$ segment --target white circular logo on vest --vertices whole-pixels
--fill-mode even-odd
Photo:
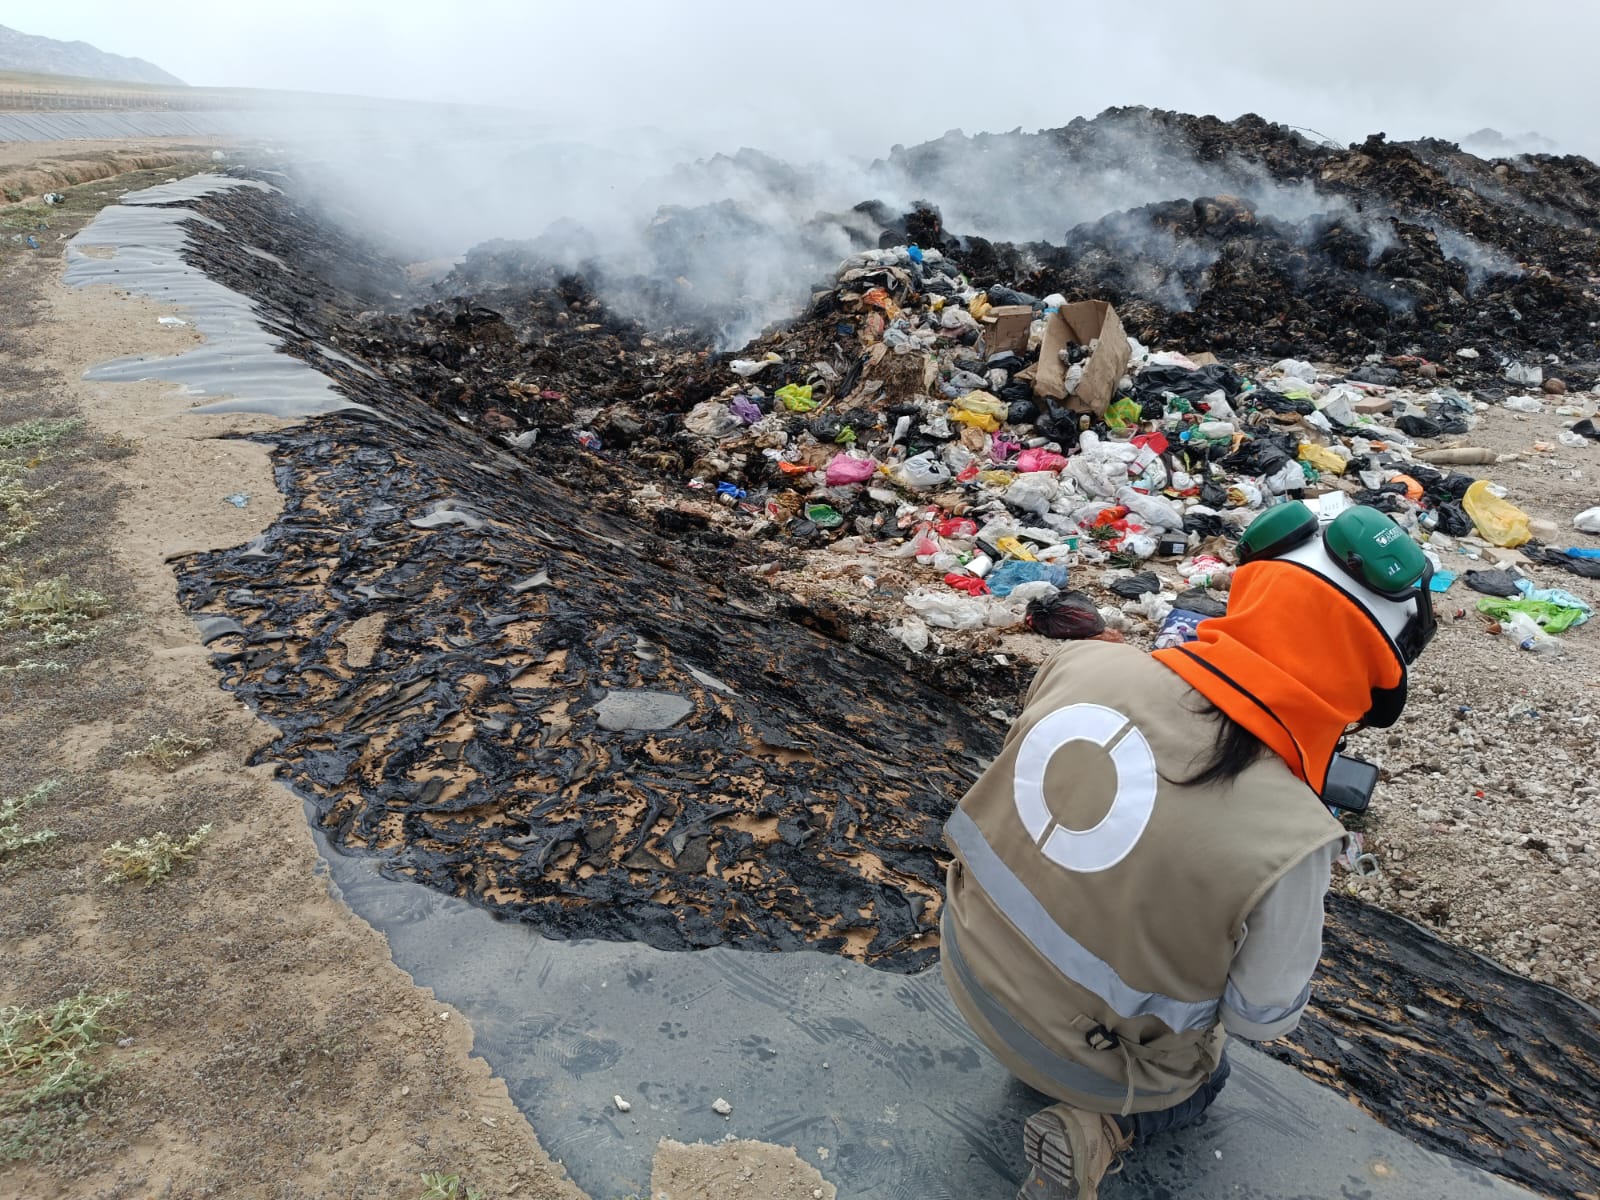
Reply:
[[[1014,799],[1018,816],[1042,854],[1064,869],[1087,873],[1105,870],[1117,864],[1132,850],[1144,832],[1153,812],[1157,786],[1156,761],[1146,738],[1124,713],[1100,705],[1076,704],[1050,712],[1029,730],[1017,752],[1014,770]],[[1112,803],[1102,820],[1087,830],[1073,830],[1058,824],[1051,813],[1044,794],[1045,771],[1054,755],[1069,743],[1082,740],[1106,748],[1116,772],[1117,786]]]

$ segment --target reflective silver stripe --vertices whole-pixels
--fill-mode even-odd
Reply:
[[[1064,1090],[1120,1103],[1125,1102],[1127,1090],[1126,1085],[1107,1078],[1076,1062],[1062,1057],[1049,1049],[1001,1008],[976,981],[959,948],[953,922],[943,921],[941,933],[941,954],[949,964],[975,1007],[997,1036],[1019,1058]],[[1168,1094],[1135,1089],[1136,1098]]]
[[[1226,1009],[1257,1026],[1273,1026],[1299,1014],[1308,1003],[1311,991],[1309,981],[1304,987],[1297,999],[1287,1006],[1260,1006],[1248,1002],[1230,979],[1225,989],[1222,1003]]]
[[[947,822],[946,833],[960,852],[975,881],[1039,953],[1062,974],[1092,992],[1124,1019],[1153,1015],[1175,1032],[1209,1029],[1217,1023],[1218,1001],[1187,1002],[1156,993],[1141,991],[1123,981],[1113,968],[1063,930],[1026,886],[997,855],[969,815],[958,807]]]

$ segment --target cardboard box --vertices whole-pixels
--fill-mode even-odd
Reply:
[[[1033,387],[1037,395],[1066,402],[1068,410],[1102,416],[1112,400],[1131,359],[1131,349],[1119,318],[1113,307],[1106,301],[1081,301],[1063,306],[1047,320]],[[1080,383],[1071,397],[1067,395],[1065,383],[1066,369],[1060,359],[1060,351],[1073,344],[1086,345],[1097,340],[1095,349],[1086,363]]]
[[[1033,315],[1033,307],[1026,305],[1011,305],[991,308],[983,319],[985,326],[984,339],[989,356],[1011,350],[1020,354],[1026,351]]]

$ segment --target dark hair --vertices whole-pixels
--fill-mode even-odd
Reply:
[[[1169,781],[1185,786],[1204,786],[1230,783],[1258,759],[1271,751],[1258,737],[1214,705],[1207,705],[1218,726],[1218,736],[1209,754],[1201,760],[1196,774],[1186,779]]]

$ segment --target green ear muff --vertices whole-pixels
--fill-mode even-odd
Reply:
[[[1242,536],[1238,548],[1238,557],[1241,565],[1254,561],[1279,557],[1307,541],[1316,534],[1319,524],[1317,517],[1304,504],[1288,503],[1273,506],[1254,519]]]
[[[1324,530],[1324,544],[1330,556],[1358,582],[1390,600],[1409,599],[1428,573],[1429,563],[1419,546],[1386,514],[1368,506],[1355,506],[1339,514]]]

